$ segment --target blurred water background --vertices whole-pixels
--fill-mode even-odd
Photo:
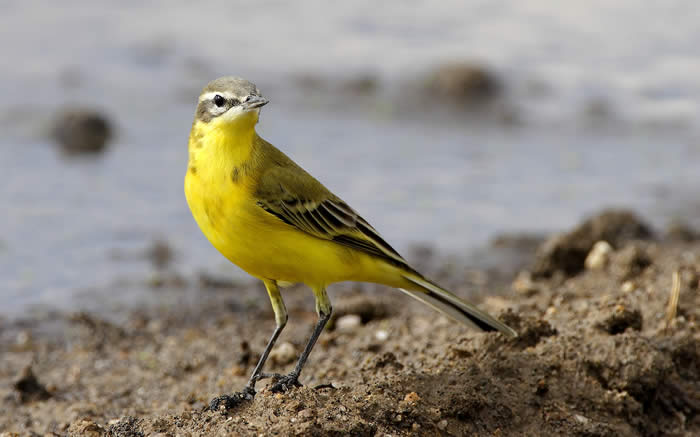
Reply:
[[[0,2],[0,50],[5,66],[0,72],[0,208],[0,313],[16,315],[38,306],[62,307],[109,300],[135,305],[155,268],[141,256],[156,238],[166,241],[177,254],[172,268],[189,279],[202,270],[233,279],[245,277],[210,246],[193,221],[183,196],[187,138],[198,92],[211,78],[232,74],[254,80],[272,103],[263,109],[259,131],[362,213],[401,252],[416,244],[430,244],[442,252],[462,257],[500,232],[544,232],[567,228],[587,214],[609,205],[632,207],[659,227],[678,217],[697,224],[700,177],[700,7],[692,0],[660,2],[619,1],[561,2],[501,0],[430,2],[321,2],[153,1],[149,2],[25,1],[4,0]],[[69,105],[92,106],[106,113],[117,134],[103,155],[67,158],[46,135],[54,115]],[[466,105],[425,88],[432,73],[442,65],[462,62],[483,67],[498,79],[498,94]]]

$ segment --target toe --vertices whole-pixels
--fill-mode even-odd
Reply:
[[[238,392],[231,395],[222,395],[212,399],[209,405],[209,411],[220,411],[224,413],[238,406],[244,402],[252,400],[255,395],[255,390],[247,386],[242,392]]]
[[[280,378],[275,382],[270,389],[271,392],[276,393],[280,393],[288,391],[294,387],[299,387],[302,385],[298,381],[298,377],[294,375],[287,375]]]

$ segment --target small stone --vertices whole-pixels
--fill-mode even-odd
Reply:
[[[593,246],[584,262],[585,267],[590,270],[601,270],[608,264],[613,248],[607,241],[598,241]]]
[[[415,392],[410,392],[405,396],[404,401],[405,403],[409,403],[414,404],[420,400],[421,399],[419,395]]]
[[[439,422],[438,422],[437,426],[440,431],[444,431],[447,427],[448,423],[446,419],[445,421],[444,419]]]
[[[387,331],[385,330],[379,330],[375,332],[375,336],[376,340],[381,341],[385,341],[388,339],[389,335]]]
[[[53,138],[62,148],[65,153],[70,155],[83,154],[95,154],[103,151],[106,145],[112,136],[113,127],[107,116],[97,110],[90,108],[70,108],[61,110],[54,122],[51,134]]]
[[[293,344],[285,342],[281,344],[270,353],[269,359],[274,363],[278,365],[284,365],[292,363],[295,359],[297,355],[297,351]]]
[[[343,332],[350,332],[354,331],[361,325],[362,321],[360,316],[355,314],[348,314],[337,319],[336,323],[336,327],[338,331]]]
[[[589,422],[590,420],[590,419],[584,416],[577,414],[573,417],[580,423],[585,424]]]
[[[71,424],[68,429],[68,435],[77,435],[89,437],[98,437],[106,435],[106,430],[96,423],[90,420],[86,419],[81,419]]]
[[[511,285],[513,290],[517,293],[526,296],[532,296],[538,292],[539,290],[535,283],[532,279],[531,273],[527,271],[521,271],[517,276]]]
[[[630,280],[626,281],[621,285],[621,290],[625,293],[629,293],[635,290],[635,285],[633,281],[628,281]]]

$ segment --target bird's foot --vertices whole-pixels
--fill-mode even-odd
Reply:
[[[281,393],[286,392],[290,390],[294,387],[301,387],[302,385],[298,380],[298,375],[293,372],[287,375],[277,375],[271,376],[273,380],[273,384],[269,390],[274,393]]]
[[[219,411],[223,414],[245,402],[253,399],[256,393],[253,387],[247,386],[240,392],[237,392],[230,395],[222,395],[212,399],[208,407],[210,411]]]

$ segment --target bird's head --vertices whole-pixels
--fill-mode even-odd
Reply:
[[[260,108],[269,102],[260,93],[254,83],[241,78],[227,76],[215,79],[205,87],[199,97],[195,117],[195,122],[211,123],[221,127],[230,126],[245,127],[249,125],[252,129],[257,122]]]

